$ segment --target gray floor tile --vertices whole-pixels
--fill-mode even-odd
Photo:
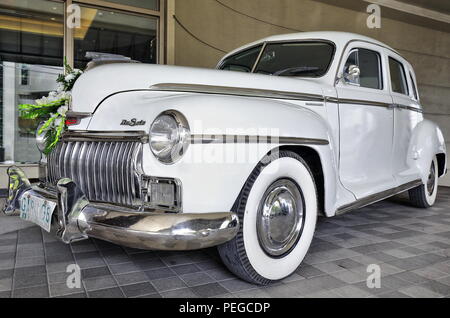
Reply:
[[[182,275],[179,277],[190,287],[202,285],[215,282],[215,281],[212,277],[207,274],[203,272],[197,272],[199,273],[195,273]]]
[[[87,291],[91,291],[95,290],[108,288],[117,286],[117,284],[112,275],[108,276],[98,277],[94,278],[82,280]]]
[[[111,275],[111,273],[108,267],[107,266],[103,266],[101,267],[97,267],[85,269],[84,268],[81,272],[81,276],[83,279],[87,279],[96,277],[107,276]]]
[[[182,265],[170,267],[177,275],[181,275],[195,273],[202,271],[199,267],[194,264],[185,264],[187,265]]]
[[[66,295],[84,293],[84,289],[82,285],[78,288],[69,288],[65,282],[63,283],[58,283],[49,285],[50,295],[51,297],[66,296]]]
[[[10,298],[11,296],[11,291],[0,291],[0,299],[5,298]]]
[[[165,268],[161,268],[145,271],[145,273],[148,279],[152,281],[153,280],[157,280],[159,279],[173,277],[178,275],[170,268],[166,267]]]
[[[45,274],[39,274],[37,275],[33,275],[21,276],[15,275],[14,278],[14,287],[15,289],[20,288],[31,287],[36,286],[47,285],[47,275]]]
[[[226,289],[218,284],[219,283],[212,283],[208,284],[192,287],[192,291],[200,297],[213,297],[228,293]]]
[[[130,285],[122,286],[121,288],[126,297],[134,297],[151,294],[157,293],[156,289],[155,289],[151,283],[147,282],[142,282],[144,283],[139,283]]]
[[[405,294],[414,298],[435,298],[442,297],[442,295],[438,294],[427,288],[423,286],[417,285],[414,286],[406,287],[399,290],[400,292]]]
[[[178,289],[184,288],[187,286],[186,285],[180,278],[176,277],[168,277],[170,278],[165,278],[157,280],[154,280],[151,282],[158,292],[163,292]]]
[[[29,287],[17,289],[14,289],[12,298],[44,298],[49,297],[49,293],[48,286],[44,285],[45,286]]]
[[[239,279],[230,279],[232,280],[227,280],[219,282],[219,284],[225,288],[227,290],[232,293],[247,290],[254,289],[258,287],[257,285],[249,283]]]
[[[197,298],[198,296],[189,288],[184,288],[176,290],[161,293],[162,297],[165,298]]]
[[[124,298],[124,296],[120,288],[116,287],[117,288],[100,289],[102,290],[89,291],[88,293],[88,297],[91,298]]]
[[[143,272],[133,272],[135,273],[131,273],[116,275],[114,276],[119,285],[126,285],[144,282],[148,282],[148,278],[147,275]]]

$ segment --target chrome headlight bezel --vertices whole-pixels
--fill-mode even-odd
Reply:
[[[154,156],[161,162],[165,164],[173,164],[179,161],[187,151],[190,143],[190,130],[188,122],[184,115],[177,111],[173,110],[168,110],[158,115],[151,125],[149,133],[149,142],[150,148]],[[164,141],[160,138],[165,138],[156,132],[157,129],[164,129],[161,125],[165,120],[169,127],[172,126],[172,140],[167,139],[167,145],[163,148]],[[158,136],[160,139],[156,140]],[[170,120],[174,121],[169,123]]]

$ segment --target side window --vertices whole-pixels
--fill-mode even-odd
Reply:
[[[406,95],[409,95],[409,92],[406,78],[406,74],[402,63],[390,57],[389,60],[390,71],[391,75],[391,79],[392,91],[398,93]]]
[[[418,101],[419,100],[417,88],[416,84],[414,80],[414,78],[412,74],[413,73],[410,73],[410,77],[413,91],[414,98]]]
[[[381,68],[381,61],[380,56],[377,52],[370,50],[361,48],[353,51],[349,56],[345,66],[344,74],[348,74],[352,65],[355,65],[359,67],[360,72],[359,76],[348,82],[358,85],[361,87],[376,89],[383,89],[382,75]]]

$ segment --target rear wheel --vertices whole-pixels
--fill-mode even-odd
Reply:
[[[438,190],[438,164],[436,156],[431,165],[428,178],[427,183],[420,186],[409,191],[409,195],[411,203],[415,206],[421,208],[427,208],[431,207],[435,204],[437,196]]]
[[[293,152],[282,151],[267,158],[255,168],[245,185],[237,200],[234,208],[240,219],[241,227],[237,236],[231,241],[219,247],[219,252],[223,261],[231,271],[241,278],[252,283],[266,285],[286,277],[295,271],[301,263],[307,252],[311,243],[315,229],[317,216],[317,193],[313,177],[307,165],[302,158]]]

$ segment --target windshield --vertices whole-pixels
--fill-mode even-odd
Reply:
[[[251,72],[253,68],[255,73],[268,75],[279,76],[312,77],[320,77],[326,74],[333,58],[334,48],[332,44],[324,42],[297,42],[293,43],[270,43],[265,46],[260,58],[257,62],[262,46],[256,47],[237,54],[226,59],[219,68],[225,70]]]

